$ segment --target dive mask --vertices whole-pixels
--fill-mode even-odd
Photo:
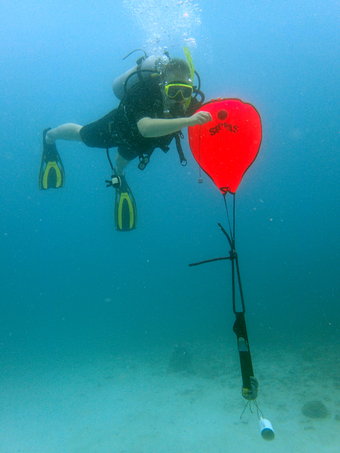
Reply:
[[[193,88],[192,85],[187,84],[178,82],[172,82],[174,83],[165,84],[164,88],[166,96],[170,99],[179,102],[185,100],[187,100],[191,98],[193,92]]]

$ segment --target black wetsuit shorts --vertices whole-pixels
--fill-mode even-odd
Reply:
[[[123,142],[119,136],[117,128],[118,123],[117,118],[117,108],[100,119],[82,127],[80,133],[81,138],[85,145],[92,147],[108,149],[106,148],[118,147],[119,154],[126,160],[131,160],[137,157],[138,153],[136,149],[134,149]]]

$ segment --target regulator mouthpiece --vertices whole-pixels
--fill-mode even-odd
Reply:
[[[260,417],[259,425],[262,438],[269,441],[274,440],[275,435],[272,424],[271,423],[269,420],[262,417]]]

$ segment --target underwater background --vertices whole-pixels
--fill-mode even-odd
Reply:
[[[229,363],[231,353],[238,384],[233,389],[240,402],[232,415],[237,421],[243,406],[236,340],[232,330],[233,320],[229,263],[220,262],[189,269],[189,263],[228,254],[228,243],[216,224],[228,225],[223,198],[207,176],[198,184],[199,171],[185,139],[184,149],[189,165],[181,168],[174,144],[166,155],[158,149],[143,173],[134,160],[125,173],[138,205],[138,229],[127,233],[115,232],[113,219],[114,191],[104,185],[111,172],[104,151],[73,142],[56,143],[65,167],[66,183],[62,190],[39,191],[38,182],[43,129],[67,122],[84,124],[97,120],[119,104],[112,92],[112,80],[134,65],[139,53],[122,60],[132,49],[143,48],[151,55],[166,47],[172,56],[183,57],[183,46],[189,46],[207,98],[239,98],[256,106],[262,117],[263,139],[259,156],[244,177],[237,194],[237,244],[246,303],[248,331],[255,371],[261,370],[260,388],[266,391],[266,369],[260,359],[279,366],[286,354],[297,354],[310,365],[308,376],[298,367],[289,371],[293,382],[313,381],[318,388],[331,378],[327,392],[334,409],[329,422],[339,429],[340,407],[340,367],[337,353],[340,341],[339,228],[339,56],[338,5],[336,1],[299,0],[187,1],[47,1],[1,2],[2,25],[0,29],[1,87],[1,180],[0,252],[1,294],[0,338],[3,398],[10,387],[13,392],[57,366],[74,373],[103,357],[112,357],[111,368],[118,356],[141,357],[150,352],[156,361],[167,363],[175,345],[184,345],[194,355],[208,344],[210,351],[218,350]],[[8,432],[14,432],[0,452],[161,452],[152,441],[145,447],[81,447],[49,448],[46,440],[33,446],[13,443],[20,426],[12,426],[8,414],[13,406],[7,399],[1,410]],[[264,443],[253,428],[243,427],[260,445]],[[65,427],[62,422],[49,427],[56,437]],[[217,448],[202,447],[201,452],[223,452]],[[204,356],[205,365],[213,355]]]

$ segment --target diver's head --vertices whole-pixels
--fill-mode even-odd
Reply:
[[[164,97],[168,105],[179,103],[186,108],[190,104],[190,100],[193,92],[193,83],[190,76],[190,68],[185,60],[175,58],[170,60],[168,64],[166,65],[162,74],[162,82],[164,93]]]
[[[162,72],[163,81],[169,82],[178,81],[178,80],[184,83],[193,84],[190,75],[190,69],[188,63],[184,60],[177,58],[172,58],[165,66]]]

